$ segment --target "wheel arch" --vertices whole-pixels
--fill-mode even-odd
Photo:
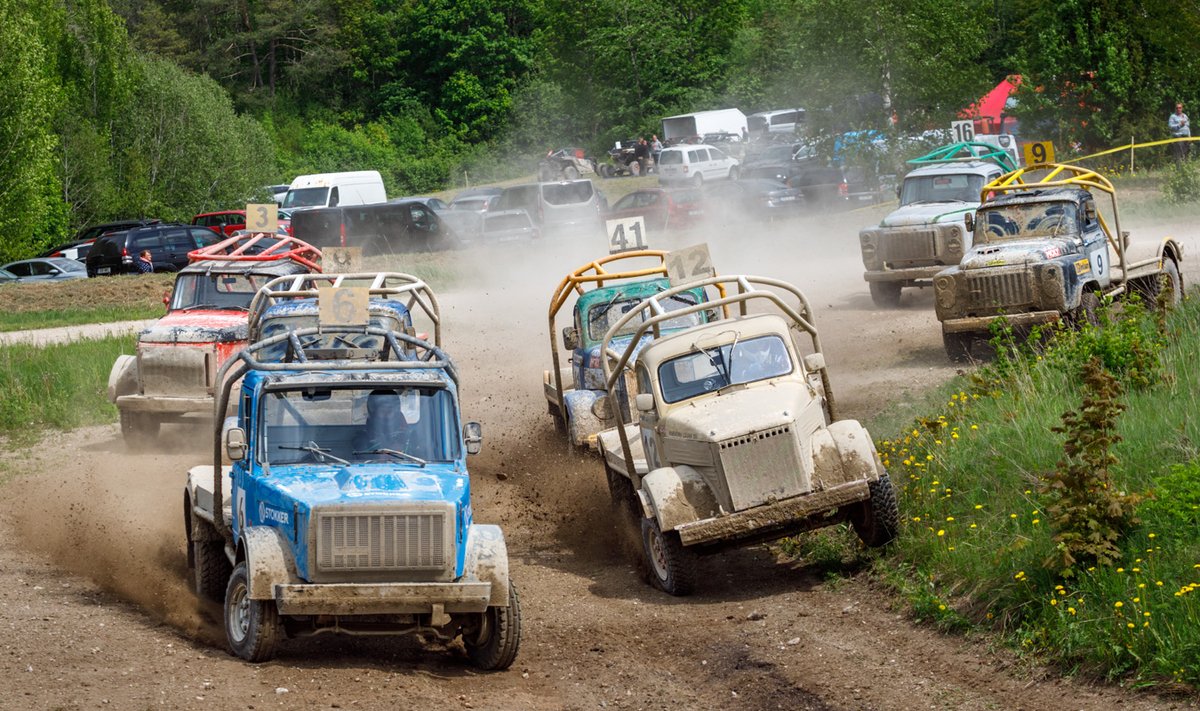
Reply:
[[[107,393],[109,401],[115,404],[117,398],[124,395],[135,394],[139,391],[138,382],[138,362],[136,356],[126,354],[118,356],[111,369],[107,385]]]
[[[715,496],[698,472],[687,464],[672,467],[662,467],[652,471],[642,478],[639,497],[643,505],[643,512],[647,518],[655,518],[663,532],[676,529],[680,525],[716,516],[719,512],[719,506]]]
[[[249,580],[249,598],[257,600],[274,599],[274,585],[279,584],[301,583],[297,575],[293,557],[285,539],[278,529],[268,526],[254,526],[243,529],[240,537],[235,564],[246,561]]]
[[[466,551],[464,559],[463,576],[491,583],[489,606],[504,607],[509,605],[509,594],[510,574],[506,543],[500,526],[483,524],[472,524],[469,528],[466,541]]]

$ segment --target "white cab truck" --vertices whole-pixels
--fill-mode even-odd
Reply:
[[[282,207],[287,209],[304,208],[349,206],[384,203],[387,199],[381,175],[378,171],[353,171],[333,173],[302,175],[295,178],[283,200]]]
[[[742,136],[747,129],[747,119],[744,113],[738,109],[732,108],[698,112],[663,118],[662,123],[663,138],[667,143],[682,142],[709,134],[726,133]]]
[[[650,580],[655,586],[675,596],[690,593],[694,584],[694,556],[849,521],[866,545],[881,546],[893,540],[900,525],[896,494],[868,431],[855,420],[837,420],[829,380],[808,300],[791,284],[763,277],[736,275],[687,281],[644,300],[610,328],[605,337],[603,366],[610,399],[631,369],[636,387],[634,422],[626,422],[621,408],[614,408],[616,426],[599,434],[608,483],[619,516],[639,523]],[[669,333],[664,327],[690,311],[719,309],[726,317]],[[718,287],[717,298],[668,311],[666,301],[685,291]],[[638,323],[631,338],[614,340]],[[797,339],[808,341],[802,351]]]
[[[877,225],[861,230],[859,235],[861,254],[865,270],[864,276],[875,304],[881,307],[898,307],[903,287],[928,287],[937,273],[948,266],[956,265],[972,244],[972,235],[965,225],[965,220],[979,205],[981,187],[1015,167],[1006,152],[983,142],[950,144],[909,163],[919,166],[906,175],[899,192],[900,205]]]

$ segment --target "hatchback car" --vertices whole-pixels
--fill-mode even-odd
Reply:
[[[470,188],[457,194],[449,204],[449,210],[462,210],[476,212],[486,212],[495,207],[504,189],[499,187]]]
[[[60,258],[39,258],[16,261],[3,265],[2,269],[6,270],[15,276],[19,282],[36,282],[69,280],[87,278],[86,267],[75,259]]]
[[[683,183],[691,183],[699,187],[703,182],[721,179],[737,179],[739,162],[715,147],[703,144],[694,145],[688,144],[666,148],[660,153],[658,166],[660,184],[665,185]]]
[[[634,191],[620,198],[605,215],[608,220],[642,216],[647,229],[659,230],[691,226],[701,220],[704,214],[702,195],[699,191],[692,189],[670,190],[659,188]]]
[[[97,239],[86,259],[87,276],[106,276],[137,272],[134,261],[142,251],[149,250],[155,272],[175,272],[188,264],[188,252],[215,243],[223,238],[206,227],[178,224],[157,224],[108,234]]]
[[[200,214],[193,217],[191,224],[206,227],[223,236],[229,236],[238,230],[246,228],[246,210],[227,210]]]

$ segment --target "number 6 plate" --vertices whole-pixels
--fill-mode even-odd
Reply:
[[[369,299],[370,289],[366,287],[336,287],[323,285],[318,287],[319,323],[323,326],[350,326],[367,325],[369,321]]]

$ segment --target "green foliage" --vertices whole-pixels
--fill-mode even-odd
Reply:
[[[1186,160],[1174,163],[1168,170],[1166,178],[1162,184],[1163,199],[1168,203],[1173,204],[1191,203],[1200,200],[1200,170],[1195,161]]]
[[[1168,472],[1157,478],[1150,494],[1141,504],[1137,512],[1141,518],[1155,521],[1164,538],[1174,538],[1185,543],[1193,538],[1195,530],[1200,530],[1200,461],[1195,460],[1172,466]]]

